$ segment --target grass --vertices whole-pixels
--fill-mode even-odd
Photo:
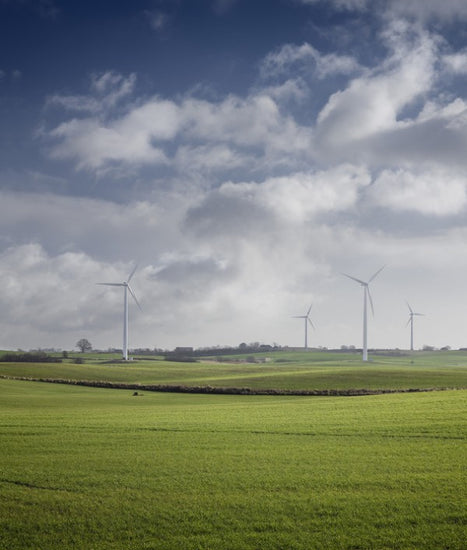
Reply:
[[[0,548],[153,549],[247,549],[251,548],[340,549],[462,549],[466,547],[465,444],[466,432],[465,391],[341,398],[181,395],[144,392],[140,398],[128,391],[64,386],[0,379],[0,446],[3,455],[0,470]],[[415,353],[405,356],[372,355],[372,362],[362,363],[358,354],[322,352],[256,354],[272,360],[263,364],[234,364],[227,362],[173,363],[158,359],[119,364],[115,356],[87,355],[85,365],[75,365],[71,359],[60,364],[0,363],[0,376],[89,380],[132,383],[275,389],[350,389],[467,388],[467,352]]]
[[[0,380],[0,446],[2,453],[0,480],[0,547],[7,549],[241,549],[464,549],[467,535],[466,456],[465,450],[466,428],[465,391],[454,391],[347,398],[326,398],[189,395],[149,393],[134,398],[133,392]]]
[[[245,387],[255,389],[317,390],[330,389],[342,390],[353,389],[364,389],[377,390],[381,389],[438,388],[467,388],[467,352],[446,352],[432,353],[418,352],[405,356],[397,357],[374,355],[371,362],[363,363],[359,354],[323,352],[277,352],[268,354],[272,361],[265,363],[244,363],[236,364],[225,362],[180,363],[163,361],[162,359],[134,361],[126,364],[105,362],[89,358],[84,365],[73,364],[72,360],[56,364],[0,363],[0,375],[39,378],[64,378],[76,380],[99,380],[112,382],[223,387]]]

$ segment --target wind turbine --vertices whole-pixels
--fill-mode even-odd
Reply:
[[[414,316],[422,316],[425,314],[414,312],[408,302],[406,302],[409,310],[409,318],[406,326],[410,325],[411,329],[410,350],[412,351],[414,350],[413,343],[413,320]]]
[[[310,312],[312,308],[312,304],[310,306],[306,314],[307,315],[297,316],[293,316],[293,318],[297,318],[304,319],[305,333],[305,345],[304,347],[306,351],[308,348],[308,323],[313,327],[311,328],[315,328],[310,318],[309,317]]]
[[[98,285],[119,287],[123,287],[124,291],[124,306],[123,329],[123,343],[122,354],[124,361],[128,360],[128,292],[130,293],[138,307],[141,311],[141,307],[137,299],[135,294],[129,284],[138,266],[135,266],[127,280],[122,283],[97,283]]]
[[[343,273],[341,274],[355,281],[360,284],[363,288],[363,348],[362,357],[363,361],[368,361],[367,332],[367,296],[374,316],[374,310],[373,303],[369,289],[369,285],[384,268],[384,266],[375,273],[370,278],[367,282],[361,280],[347,274]]]

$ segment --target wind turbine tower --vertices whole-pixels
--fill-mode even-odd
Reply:
[[[313,327],[311,328],[315,328],[309,316],[310,312],[312,308],[312,304],[310,306],[306,314],[306,315],[297,316],[293,316],[293,318],[297,318],[304,319],[305,338],[305,342],[304,349],[308,351],[308,323]]]
[[[425,314],[414,312],[408,302],[406,302],[409,310],[409,318],[406,326],[410,325],[410,331],[411,335],[410,340],[410,351],[414,351],[413,340],[413,334],[414,316],[422,316]]]
[[[122,283],[97,283],[98,285],[119,287],[123,287],[124,291],[123,296],[124,300],[123,315],[123,339],[122,356],[123,360],[128,361],[128,291],[133,298],[139,309],[141,310],[141,307],[138,301],[134,292],[129,284],[138,266],[135,266],[127,280]]]
[[[373,303],[369,289],[369,285],[384,268],[386,266],[383,266],[366,282],[344,273],[341,273],[345,276],[355,281],[360,284],[363,288],[363,348],[362,357],[363,361],[368,361],[367,331],[367,299],[370,303],[373,316],[374,314],[374,310]]]

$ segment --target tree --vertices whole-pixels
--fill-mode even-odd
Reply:
[[[76,343],[76,347],[78,347],[82,353],[87,352],[85,351],[90,351],[92,350],[92,346],[90,342],[87,339],[83,338]]]

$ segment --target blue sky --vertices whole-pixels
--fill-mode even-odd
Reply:
[[[131,308],[130,346],[171,348],[175,346],[236,345],[246,340],[295,346],[303,344],[303,326],[291,316],[304,314],[311,303],[315,330],[309,339],[317,346],[361,345],[361,289],[340,273],[367,279],[383,265],[388,265],[371,286],[376,311],[369,328],[369,346],[405,348],[409,343],[407,303],[427,317],[416,318],[415,345],[467,347],[464,275],[467,271],[466,183],[467,99],[467,4],[454,0],[291,0],[119,1],[0,0],[0,280],[0,348],[58,347],[69,349],[83,336],[100,348],[121,346],[121,294],[94,283],[122,281],[138,265],[133,283],[144,311]]]

